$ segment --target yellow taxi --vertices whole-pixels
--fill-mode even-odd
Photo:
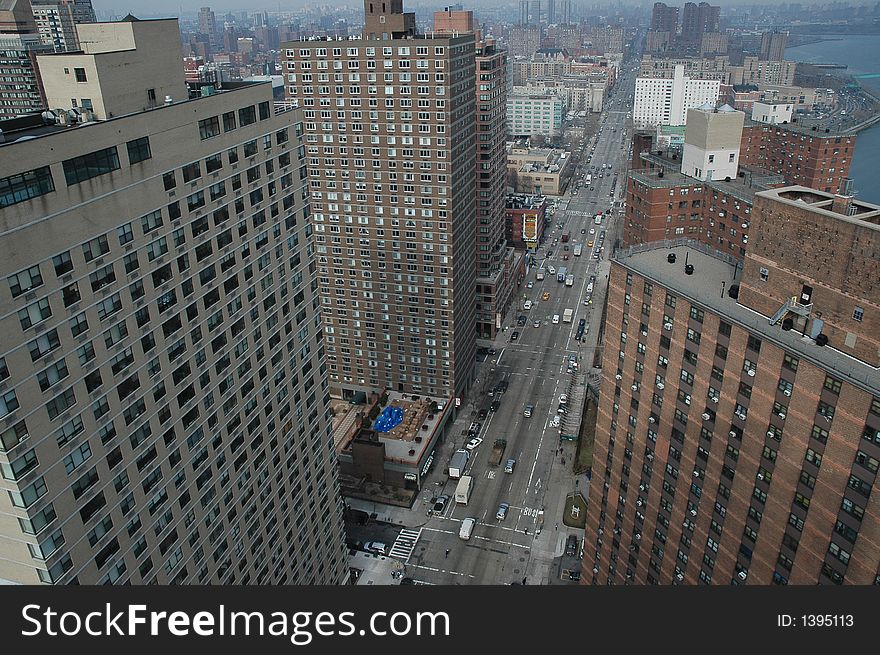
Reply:
[[[542,295],[542,300],[547,301],[550,299],[550,293],[548,292],[544,292]]]
[[[587,243],[587,247],[592,248],[594,244],[594,242],[593,240],[589,240]]]

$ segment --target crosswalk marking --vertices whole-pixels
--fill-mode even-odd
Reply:
[[[421,534],[421,529],[416,530],[412,529],[402,529],[389,552],[390,556],[406,561],[409,559]]]

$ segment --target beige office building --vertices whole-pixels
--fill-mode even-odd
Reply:
[[[475,354],[476,223],[475,204],[475,35],[417,35],[413,14],[403,13],[402,3],[394,0],[383,14],[378,4],[365,3],[366,23],[364,39],[315,40],[283,43],[287,97],[303,107],[306,155],[311,191],[310,200],[331,385],[346,397],[358,391],[392,390],[426,395],[436,399],[462,396],[472,380]]]
[[[18,132],[6,130],[0,154],[0,332],[0,581],[29,584],[167,583],[220,584],[328,584],[345,582],[347,571],[341,507],[328,415],[329,397],[310,224],[301,111],[273,112],[271,85],[255,84],[130,115],[115,111],[111,120],[51,125]],[[128,28],[105,24],[107,33]]]

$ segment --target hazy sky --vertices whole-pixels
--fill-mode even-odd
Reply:
[[[358,7],[362,6],[362,0],[284,0],[274,2],[266,0],[153,0],[147,4],[136,0],[93,0],[93,5],[97,11],[108,11],[123,14],[131,12],[136,16],[164,13],[166,15],[197,12],[201,6],[210,6],[217,14],[232,11],[263,9],[268,11],[293,10],[307,6],[341,6]],[[649,8],[653,5],[654,0],[573,0],[573,6],[580,8],[594,7],[611,8],[618,6],[640,5]],[[477,9],[481,6],[516,6],[516,0],[458,0],[467,9]],[[723,6],[768,4],[775,4],[779,0],[710,0],[710,4]],[[435,6],[439,8],[447,4],[456,4],[455,0],[408,0],[404,0],[404,7],[414,7]],[[800,0],[800,4],[830,4],[831,0]],[[851,0],[844,5],[875,4],[875,0]],[[684,6],[685,0],[664,0],[668,6]],[[789,5],[799,0],[788,0]]]

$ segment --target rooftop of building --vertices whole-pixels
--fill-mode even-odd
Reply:
[[[786,122],[781,124],[771,124],[753,120],[747,117],[744,123],[744,128],[748,127],[759,126],[786,131],[807,136],[826,138],[835,138],[839,137],[852,138],[856,138],[857,132],[846,130],[838,130],[830,128],[823,128],[813,125],[809,125],[801,123],[794,119],[790,122]]]
[[[79,108],[67,111],[51,110],[0,121],[0,148],[14,143],[99,124],[125,120],[135,116],[139,116],[145,112],[136,112],[117,116],[104,120],[90,119],[88,113]],[[168,106],[177,106],[184,103],[197,102],[212,96],[229,93],[267,83],[262,80],[252,82],[240,82],[224,83],[224,88],[215,88],[209,93],[192,98],[174,100],[167,105],[162,104],[146,110],[150,112],[161,110]],[[66,114],[66,118],[62,118],[61,113]],[[58,122],[65,119],[67,123]]]
[[[785,204],[798,207],[807,207],[823,215],[862,226],[866,226],[873,230],[880,231],[880,205],[860,201],[853,198],[847,198],[801,186],[789,186],[782,188],[775,188],[758,192],[762,197],[771,198]]]
[[[385,404],[381,409],[391,414],[390,408],[398,408],[402,413],[399,422],[386,432],[375,432],[379,440],[384,444],[386,460],[394,460],[404,463],[414,463],[421,459],[422,451],[431,444],[434,432],[442,422],[447,411],[451,411],[449,399],[433,398],[417,395],[410,395],[389,390]],[[351,443],[362,434],[362,429],[359,428],[348,434],[346,439],[336,444],[337,452],[351,448]],[[366,429],[372,432],[377,424],[374,420]],[[365,406],[359,406],[362,412]],[[437,402],[436,408],[431,404]]]
[[[741,304],[726,293],[731,285],[737,283],[742,272],[741,266],[728,255],[696,241],[677,240],[655,242],[618,251],[614,254],[614,261],[625,268],[656,283],[673,293],[746,329],[763,340],[770,342],[803,360],[807,360],[839,377],[874,394],[880,393],[880,370],[834,348],[831,344],[821,347],[812,339],[803,336],[795,330],[783,330],[780,324],[770,325],[767,317]],[[687,275],[684,271],[685,261],[694,267],[693,274]],[[668,263],[668,254],[676,254],[675,263]]]
[[[545,203],[546,199],[544,196],[523,194],[508,194],[506,198],[506,209],[520,209],[525,210],[538,209]]]
[[[680,172],[681,162],[681,153],[673,148],[672,153],[665,151],[661,154],[646,152],[640,153],[640,159],[648,163],[650,167],[632,170],[628,174],[632,179],[653,188],[671,188],[689,185],[706,186],[717,189],[727,195],[748,203],[752,203],[757,192],[785,184],[785,178],[781,175],[759,169],[749,169],[741,167],[739,176],[730,180],[706,181],[691,177]]]

